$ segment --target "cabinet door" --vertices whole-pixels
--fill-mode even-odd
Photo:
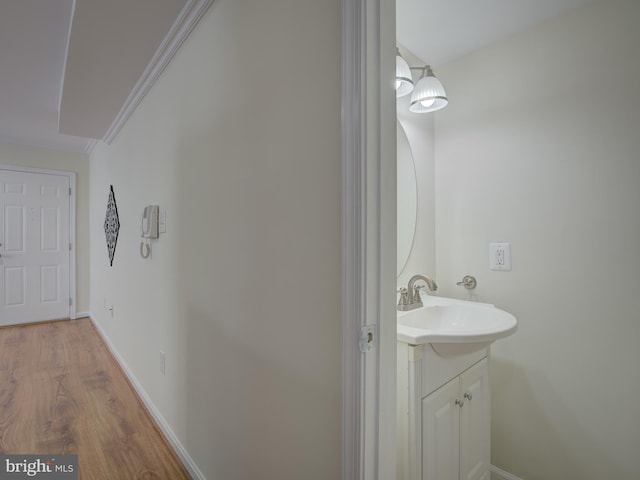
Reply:
[[[422,400],[422,480],[458,480],[459,468],[459,441],[460,409],[456,402],[459,398],[459,379],[455,378]]]
[[[460,394],[464,403],[460,411],[460,480],[489,480],[490,476],[490,404],[487,358],[460,375]]]

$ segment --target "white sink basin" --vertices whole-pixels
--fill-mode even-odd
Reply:
[[[517,321],[514,316],[489,304],[465,301],[432,296],[422,294],[424,307],[406,312],[397,312],[397,339],[413,345],[430,344],[438,354],[445,357],[473,352],[485,348],[496,340],[513,334],[517,328]]]

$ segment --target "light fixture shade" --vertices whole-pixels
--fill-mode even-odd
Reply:
[[[448,103],[448,99],[444,88],[442,84],[435,76],[430,66],[427,65],[422,77],[416,85],[412,93],[409,110],[415,113],[424,113],[437,111],[445,107]]]
[[[401,55],[399,49],[397,49],[396,60],[396,78],[395,85],[397,98],[410,94],[414,87],[411,71],[409,66],[405,59]]]

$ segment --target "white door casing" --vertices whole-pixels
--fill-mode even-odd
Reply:
[[[342,0],[342,104],[343,286],[343,480],[386,480],[395,477],[396,353],[395,301],[396,273],[396,134],[394,77],[395,67],[395,2],[391,0]],[[358,346],[360,328],[365,325],[375,327],[374,348],[366,353],[360,353]]]
[[[75,317],[74,294],[75,288],[74,275],[75,263],[71,249],[75,219],[73,214],[75,203],[71,193],[75,184],[75,174],[70,173],[0,166],[0,256],[0,326]]]

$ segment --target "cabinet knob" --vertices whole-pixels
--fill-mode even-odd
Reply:
[[[470,392],[466,392],[464,395],[464,397],[470,401],[472,400],[472,394]]]
[[[464,403],[463,399],[462,401],[458,399],[456,399],[455,402],[455,404],[459,406],[459,407],[463,407]]]

